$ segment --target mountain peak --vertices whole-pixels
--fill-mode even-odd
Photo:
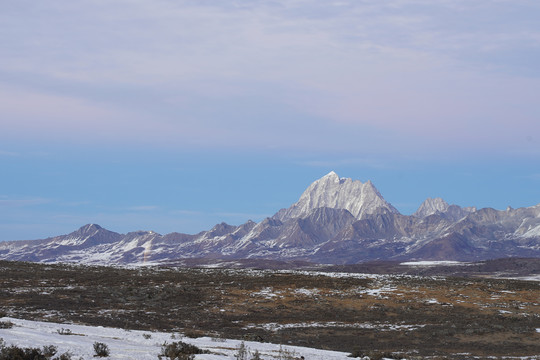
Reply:
[[[374,185],[371,180],[369,180],[363,184],[363,188],[368,189],[370,189],[372,192],[373,190],[380,194]]]
[[[413,215],[416,217],[423,218],[436,213],[442,213],[448,210],[449,205],[446,201],[439,197],[436,198],[428,198],[424,201]]]
[[[302,218],[308,216],[312,210],[323,207],[348,210],[353,216],[359,219],[369,214],[382,213],[400,213],[392,205],[385,201],[382,196],[370,181],[363,183],[358,180],[353,180],[349,178],[341,178],[333,171],[312,183],[304,192],[298,201],[289,208],[276,213],[276,217],[282,221],[291,218]]]
[[[412,216],[419,218],[424,218],[431,215],[438,214],[444,214],[445,217],[450,219],[457,220],[466,216],[471,213],[476,211],[476,207],[467,207],[463,208],[457,205],[450,205],[445,201],[441,198],[427,198],[421,205],[418,209]]]
[[[332,171],[331,171],[320,179],[321,180],[325,179],[329,180],[338,181],[340,180],[340,178],[336,172]]]
[[[85,234],[98,232],[96,231],[103,229],[100,225],[95,224],[91,223],[93,224],[87,224],[83,226],[76,231],[78,233]]]

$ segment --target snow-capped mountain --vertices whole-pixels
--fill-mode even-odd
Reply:
[[[427,198],[421,205],[418,209],[413,215],[414,216],[422,218],[437,213],[437,212],[442,213],[446,211],[450,205],[445,201],[441,198]]]
[[[0,259],[48,262],[77,262],[107,264],[125,264],[166,262],[184,258],[202,258],[229,259],[254,258],[284,260],[301,260],[339,264],[381,259],[412,260],[476,260],[511,256],[540,257],[540,204],[532,207],[505,210],[466,208],[448,204],[441,198],[427,199],[412,216],[402,215],[382,197],[372,183],[341,178],[332,171],[308,187],[295,204],[258,223],[250,221],[238,226],[221,223],[209,230],[193,235],[174,233],[163,235],[150,231],[142,231],[120,234],[102,228],[94,224],[86,225],[72,233],[47,239],[30,241],[16,241],[0,243]]]
[[[467,215],[468,214],[477,210],[475,207],[468,207],[462,208],[456,205],[450,205],[445,201],[441,198],[427,198],[412,216],[420,218],[424,218],[431,215],[436,214],[444,214],[457,220]]]
[[[400,213],[392,205],[385,201],[382,196],[370,181],[363,183],[357,180],[353,180],[349,178],[341,178],[333,171],[313,183],[304,191],[299,200],[289,208],[280,210],[274,217],[282,221],[293,218],[302,218],[308,216],[312,210],[325,207],[336,209],[341,209],[348,210],[355,218],[360,219],[372,214],[393,213]]]

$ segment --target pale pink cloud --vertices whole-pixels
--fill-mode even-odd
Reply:
[[[459,1],[395,0],[384,2],[281,1],[244,3],[137,0],[132,2],[61,2],[55,7],[40,5],[13,13],[0,14],[10,32],[1,39],[5,44],[0,66],[6,73],[20,74],[25,83],[5,82],[0,88],[3,135],[10,133],[22,137],[48,137],[81,141],[133,142],[162,146],[252,148],[276,150],[305,149],[342,150],[354,152],[377,149],[444,146],[448,149],[458,145],[472,149],[505,145],[514,149],[531,149],[530,142],[523,142],[523,134],[540,132],[538,117],[539,76],[524,76],[512,61],[493,61],[513,53],[528,58],[540,44],[540,27],[516,17],[505,20],[509,6],[526,14],[531,2],[517,2]],[[34,87],[33,76],[43,83]]]

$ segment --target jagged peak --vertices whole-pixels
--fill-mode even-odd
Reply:
[[[243,224],[239,225],[235,231],[246,230],[246,229],[250,229],[257,225],[258,224],[251,220],[249,220]]]
[[[87,224],[81,227],[77,230],[75,232],[83,234],[94,233],[99,230],[103,229],[101,226],[96,224],[90,223],[91,224]]]
[[[372,182],[373,181],[369,180],[362,185],[363,189],[363,190],[375,192],[376,194],[380,196],[381,195],[377,188],[375,186]]]
[[[449,205],[446,201],[439,197],[435,198],[427,198],[421,205],[418,209],[412,216],[419,218],[424,218],[436,214],[444,214],[445,217],[457,220],[477,211],[476,207],[461,207],[457,205]]]
[[[220,222],[222,223],[217,224],[213,227],[209,231],[205,232],[207,236],[211,237],[216,236],[222,236],[231,232],[237,229],[239,227],[232,225],[228,224],[224,222]]]
[[[437,197],[433,198],[429,197],[424,201],[427,203],[437,204],[441,204],[448,205],[448,204],[444,199],[440,197]]]
[[[421,218],[426,217],[433,214],[440,213],[447,211],[450,205],[443,199],[439,197],[434,198],[428,197],[420,206],[417,210],[413,215],[413,216]]]
[[[335,172],[334,171],[330,171],[330,172],[321,178],[320,180],[325,179],[330,179],[339,181],[340,179],[339,175]]]
[[[272,217],[268,217],[264,219],[258,224],[260,225],[279,226],[283,225],[282,224],[282,221],[279,219]]]
[[[218,230],[229,228],[233,228],[235,226],[225,223],[227,222],[221,222],[221,223],[214,225],[214,227],[209,231]]]
[[[429,196],[424,202],[424,204],[428,204],[431,206],[439,207],[441,208],[445,208],[449,206],[449,205],[445,200],[440,197],[430,198]]]
[[[62,235],[54,238],[55,243],[66,241],[68,242],[63,244],[65,245],[67,244],[75,246],[91,246],[92,244],[113,242],[118,240],[122,235],[105,229],[100,226],[96,224],[86,224],[78,229],[66,235]]]
[[[87,224],[81,227],[80,229],[86,228],[97,229],[101,229],[103,228],[99,225],[94,223],[91,223]]]
[[[303,217],[307,216],[313,209],[324,207],[347,210],[354,216],[359,219],[367,215],[371,214],[387,212],[394,213],[399,213],[393,206],[386,201],[375,187],[371,181],[364,183],[358,180],[353,180],[349,178],[341,178],[333,171],[314,182],[304,191],[299,200],[288,209],[280,210],[274,217],[284,221],[291,218]]]

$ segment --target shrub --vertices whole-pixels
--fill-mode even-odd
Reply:
[[[93,344],[95,355],[93,356],[100,357],[107,357],[110,355],[110,351],[108,345],[105,344],[100,342],[96,342]]]
[[[349,356],[347,357],[360,358],[360,360],[370,360],[370,357],[366,355],[362,354],[364,353],[358,350],[354,350],[351,354],[347,355]]]
[[[363,352],[359,350],[355,350],[349,355],[347,356],[352,357],[364,359],[378,360],[387,359],[404,359],[405,355],[398,353],[387,352],[379,351],[371,351]]]
[[[251,360],[262,360],[261,356],[258,350],[256,350],[253,354],[251,358]]]
[[[7,347],[1,338],[0,341],[0,360],[48,360],[52,358],[57,351],[57,349],[55,345],[44,346],[43,349],[35,348],[21,348],[14,345]],[[67,352],[56,357],[51,360],[71,360],[71,355]]]
[[[241,342],[239,346],[237,348],[237,353],[235,354],[235,358],[238,360],[248,360],[248,352],[247,348],[244,343],[245,342]]]
[[[238,360],[262,360],[261,356],[258,350],[257,350],[253,353],[249,359],[248,355],[252,352],[250,352],[248,347],[246,346],[244,342],[241,342],[236,349],[237,349],[237,351],[235,355],[235,359]]]
[[[357,358],[363,358],[364,356],[363,352],[362,351],[358,349],[354,349],[348,356],[348,357]]]
[[[16,346],[12,345],[8,347],[2,347],[0,351],[0,360],[46,360],[45,356],[42,354],[40,349],[36,348],[20,348]]]
[[[52,360],[72,360],[72,355],[68,352],[62,354],[58,357]]]
[[[57,347],[53,345],[49,345],[47,346],[43,346],[42,351],[43,355],[48,358],[52,357],[53,356],[57,353]]]
[[[213,336],[212,338],[211,336],[211,341],[216,342],[226,342],[227,340],[226,338],[218,336]]]
[[[171,360],[190,360],[194,359],[194,354],[198,354],[209,353],[193,345],[179,341],[168,344],[164,343],[161,348],[161,353],[157,356],[160,360],[164,358]]]
[[[184,331],[184,336],[188,337],[189,338],[198,338],[204,336],[204,334],[199,330],[189,329]]]
[[[13,327],[15,325],[12,322],[8,321],[0,321],[0,329],[9,329]]]
[[[57,330],[58,334],[63,335],[73,335],[73,332],[68,328],[62,328]]]
[[[284,348],[280,345],[280,349],[278,355],[278,359],[281,360],[292,360],[296,359],[296,354],[294,351],[288,350]]]

